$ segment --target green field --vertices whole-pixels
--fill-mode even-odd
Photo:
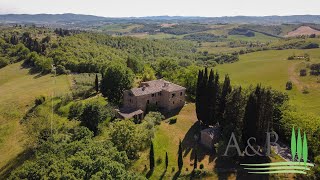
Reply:
[[[320,62],[320,52],[317,48],[312,50],[278,50],[258,52],[248,54],[240,56],[240,60],[234,63],[221,65],[216,68],[221,74],[230,74],[231,82],[235,85],[240,85],[246,87],[260,83],[265,86],[270,86],[275,89],[288,93],[290,97],[290,103],[296,106],[300,110],[309,113],[320,115],[319,109],[320,107],[320,85],[317,81],[317,77],[312,76],[300,77],[298,73],[300,64],[304,62],[300,60],[295,60],[291,61],[287,60],[287,57],[293,54],[297,55],[307,53],[311,55],[311,62]],[[285,85],[288,80],[292,81],[294,85],[293,89],[289,91],[285,91]],[[310,93],[308,94],[303,94],[302,90],[304,86],[308,86]]]
[[[241,35],[230,35],[229,34],[228,39],[233,40],[250,41],[268,42],[274,41],[280,39],[275,37],[264,35],[265,34],[255,32],[255,36],[253,37],[249,37]]]
[[[51,96],[53,89],[57,95],[69,92],[70,85],[69,77],[65,75],[56,77],[55,84],[52,75],[48,75],[42,76],[38,74],[29,75],[29,69],[25,69],[21,67],[21,63],[16,63],[0,69],[0,96],[1,94],[0,103],[0,175],[15,164],[18,158],[24,150],[25,134],[23,126],[20,123],[20,121],[28,110],[32,108],[35,98],[40,95]]]
[[[109,24],[111,25],[106,25],[98,28],[98,30],[100,30],[104,32],[114,32],[123,33],[127,33],[131,32],[131,30],[135,28],[140,27],[140,25],[132,24]]]

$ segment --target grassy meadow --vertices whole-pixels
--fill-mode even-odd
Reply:
[[[36,74],[29,74],[29,69],[22,68],[20,63],[16,63],[0,69],[0,145],[0,175],[9,168],[15,164],[18,157],[21,157],[21,154],[24,150],[24,143],[25,135],[24,128],[20,123],[20,121],[28,110],[32,108],[34,103],[35,98],[41,95],[47,96],[51,96],[53,89],[57,95],[69,92],[71,84],[67,75],[57,76],[54,84],[54,79],[51,74],[43,76]]]
[[[287,60],[288,56],[295,54],[297,55],[307,53],[309,54],[311,58],[310,62],[320,62],[320,53],[318,49],[313,50],[277,50],[257,52],[240,56],[240,61],[230,64],[225,64],[217,66],[216,69],[222,74],[230,74],[231,82],[235,85],[240,85],[246,87],[260,83],[265,86],[269,86],[275,89],[282,91],[287,92],[290,98],[290,103],[295,106],[300,110],[309,113],[313,113],[319,116],[320,100],[320,85],[317,81],[317,77],[313,76],[299,77],[299,71],[307,62],[300,60]],[[293,89],[289,91],[285,90],[285,83],[290,80],[293,82]],[[308,87],[309,93],[307,94],[302,93],[303,87]]]
[[[190,174],[193,169],[193,153],[192,149],[196,142],[194,139],[193,135],[195,132],[195,126],[197,122],[194,104],[187,104],[180,112],[176,117],[177,118],[177,122],[173,124],[170,124],[168,119],[161,123],[157,128],[153,141],[154,145],[156,166],[153,173],[151,174],[150,179],[158,179],[161,177],[164,179],[172,179],[178,171],[178,167],[177,162],[179,141],[181,140],[183,147],[183,157],[184,165],[180,177]],[[149,171],[149,149],[145,150],[147,151],[142,152],[140,158],[133,164],[133,169],[143,173],[147,175]],[[204,169],[211,171],[214,167],[214,162],[209,155],[202,151],[198,153],[203,155],[199,157],[199,160],[198,167],[201,163],[204,164]],[[169,165],[167,171],[165,171],[165,153],[168,152]],[[214,178],[216,174],[211,174],[210,178]],[[147,167],[145,170],[145,166]]]

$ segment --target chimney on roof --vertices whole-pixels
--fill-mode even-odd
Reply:
[[[170,83],[169,82],[165,82],[163,86],[164,87],[168,87]]]

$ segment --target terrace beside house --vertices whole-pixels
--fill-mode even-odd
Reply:
[[[170,112],[183,107],[185,103],[185,94],[186,88],[162,79],[150,81],[142,82],[138,88],[133,88],[129,90],[124,91],[123,98],[123,107],[118,111],[119,117],[125,119],[134,118],[143,119],[143,116],[149,106],[155,106],[161,110],[159,111],[166,112]]]

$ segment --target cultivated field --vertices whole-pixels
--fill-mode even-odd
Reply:
[[[320,35],[320,31],[319,31],[308,26],[302,26],[298,28],[293,31],[289,32],[286,36],[287,37],[291,37],[305,35],[312,35],[310,34]]]

